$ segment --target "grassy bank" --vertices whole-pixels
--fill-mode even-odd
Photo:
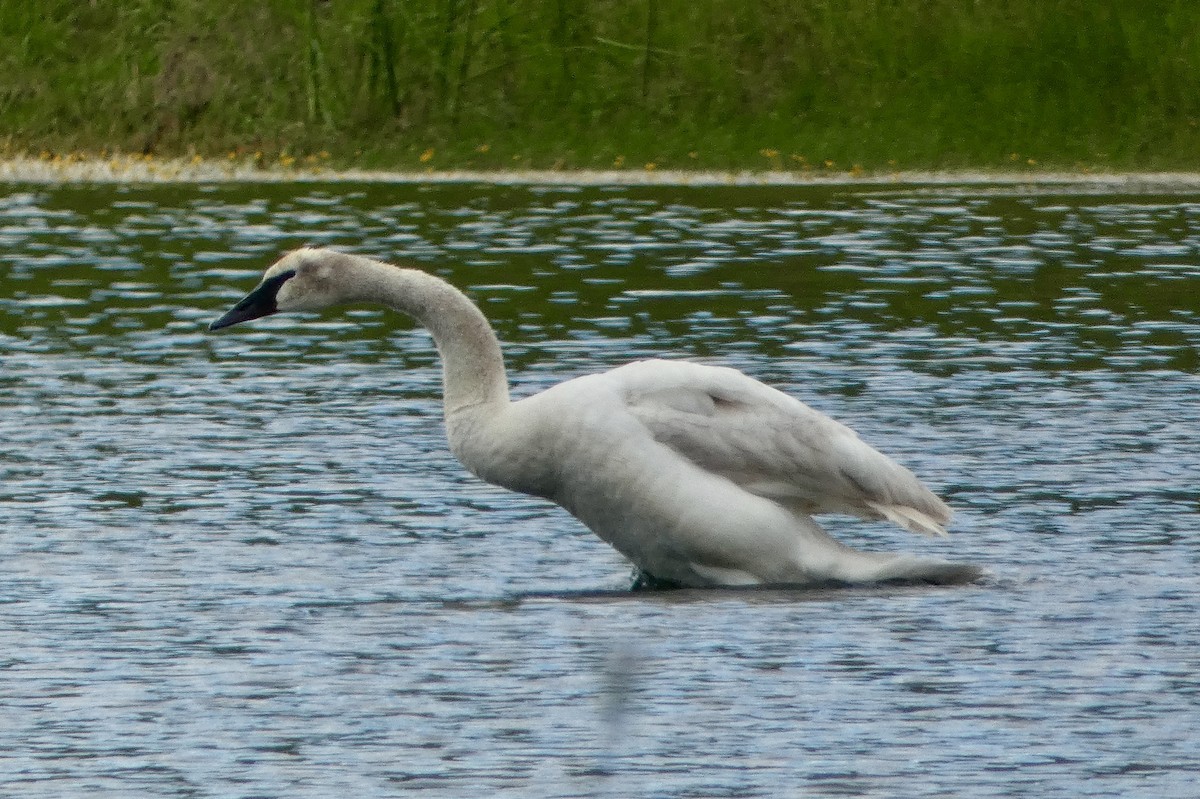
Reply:
[[[203,0],[99,2],[0,0],[0,155],[122,152],[399,168],[655,168],[782,169],[825,171],[940,168],[1200,169],[1200,5],[1191,0],[995,0],[751,0],[430,0],[272,0],[240,4]]]

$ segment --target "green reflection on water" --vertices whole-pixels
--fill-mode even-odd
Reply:
[[[253,285],[261,270],[281,252],[305,243],[334,245],[429,268],[472,292],[492,320],[517,364],[544,358],[563,342],[602,342],[645,354],[723,355],[733,351],[766,357],[816,355],[831,349],[844,358],[868,358],[893,335],[909,341],[904,356],[920,369],[950,369],[982,357],[989,368],[1090,369],[1103,367],[1196,370],[1199,205],[1190,197],[1062,196],[859,191],[842,188],[737,188],[539,189],[526,187],[261,185],[257,186],[13,187],[0,203],[1,268],[5,289],[0,299],[0,348],[75,352],[161,335],[200,335],[206,322]],[[328,315],[331,340],[364,342],[354,353],[369,360],[388,352],[388,330],[410,325],[376,310]]]

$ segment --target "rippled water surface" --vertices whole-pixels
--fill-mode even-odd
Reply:
[[[1200,197],[849,189],[535,189],[305,186],[3,189],[0,208],[0,796],[358,797],[1013,796],[1193,797],[1200,777],[1200,504]],[[918,473],[959,511],[951,539],[932,542],[857,520],[831,523],[845,542],[984,563],[991,578],[962,589],[630,593],[630,567],[560,509],[479,483],[450,457],[440,425],[439,368],[427,334],[391,313],[365,308],[313,317],[277,317],[209,336],[205,324],[245,293],[282,250],[315,242],[424,265],[472,293],[504,339],[516,394],[642,356],[681,355],[734,365],[832,414]]]

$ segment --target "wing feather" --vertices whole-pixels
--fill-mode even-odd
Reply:
[[[908,470],[865,443],[853,431],[822,413],[735,370],[683,361],[641,361],[608,373],[619,380],[626,408],[647,430],[653,438],[709,472],[723,476],[749,491],[807,513],[841,512],[866,518],[885,519],[916,533],[943,536],[952,511]]]

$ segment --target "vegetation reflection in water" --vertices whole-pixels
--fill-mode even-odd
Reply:
[[[869,350],[894,334],[937,346],[938,358],[918,346],[908,357],[943,369],[981,357],[1000,368],[1017,363],[1034,369],[1195,368],[1197,356],[1187,333],[1195,314],[1181,299],[1181,288],[1196,277],[1194,232],[1198,207],[1184,202],[1100,197],[938,197],[791,189],[730,191],[735,207],[710,206],[712,192],[685,189],[552,191],[450,187],[418,191],[414,200],[405,188],[315,189],[296,195],[287,187],[265,186],[193,191],[169,187],[140,190],[66,188],[9,193],[2,207],[9,290],[0,329],[9,336],[24,328],[67,349],[90,346],[91,336],[138,335],[140,331],[183,332],[208,301],[230,297],[283,249],[314,242],[424,264],[472,292],[497,327],[518,367],[571,342],[702,356],[741,352],[777,359],[861,337]],[[336,322],[339,339],[379,341],[382,312],[358,313],[353,324]],[[840,357],[862,358],[862,346],[841,348]]]
[[[201,792],[302,796],[393,795],[398,784],[445,796],[484,786],[507,796],[648,792],[763,796],[807,792],[877,795],[1078,795],[1187,795],[1200,769],[1187,732],[1200,726],[1195,695],[1197,523],[1197,373],[1200,198],[815,189],[524,189],[325,186],[10,188],[0,201],[0,552],[0,668],[0,773],[20,775],[22,796],[44,797],[97,790],[162,796]],[[629,567],[565,515],[538,501],[494,491],[461,472],[440,434],[439,368],[427,334],[375,308],[300,321],[278,317],[237,336],[209,337],[203,329],[284,250],[305,243],[330,245],[431,268],[475,296],[504,339],[517,394],[640,356],[695,356],[731,364],[828,412],[913,469],[960,512],[949,541],[902,545],[989,565],[997,580],[964,590],[817,594],[800,603],[786,593],[628,594]],[[854,522],[835,533],[865,547],[897,548],[897,533]],[[613,674],[633,674],[621,703],[606,693]]]

